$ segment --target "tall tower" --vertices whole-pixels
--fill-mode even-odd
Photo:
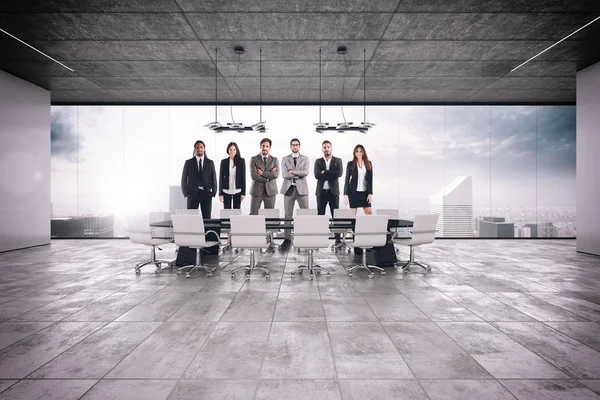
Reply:
[[[473,213],[472,176],[460,176],[455,178],[439,191],[430,196],[430,212],[439,214],[437,233],[437,237],[473,237],[473,229],[472,225]]]

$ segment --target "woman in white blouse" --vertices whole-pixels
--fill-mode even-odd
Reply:
[[[234,141],[228,144],[226,151],[229,156],[221,161],[219,175],[219,200],[224,203],[224,209],[231,209],[233,204],[233,209],[239,209],[241,206],[241,201],[244,200],[246,191],[246,182],[245,161],[241,156],[238,146]]]
[[[353,152],[354,156],[352,161],[348,162],[346,169],[346,173],[344,189],[344,203],[352,208],[356,215],[357,208],[362,207],[366,215],[372,214],[372,208],[371,208],[373,189],[373,168],[363,145],[357,144]]]

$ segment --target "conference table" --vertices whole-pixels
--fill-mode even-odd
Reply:
[[[266,229],[293,229],[293,218],[265,218],[266,224]],[[203,219],[205,230],[213,230],[230,229],[230,218],[212,218],[208,219]],[[353,230],[356,219],[354,218],[330,218],[330,229],[340,230],[344,229]],[[409,228],[413,226],[413,221],[401,219],[388,219],[388,231],[392,232],[402,228]],[[163,221],[157,221],[149,224],[151,227],[160,228],[172,228],[172,220],[165,220]]]

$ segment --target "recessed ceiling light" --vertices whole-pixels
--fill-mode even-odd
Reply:
[[[536,58],[540,55],[544,53],[560,43],[590,25],[596,21],[600,19],[600,16],[593,20],[578,29],[557,42],[553,44],[539,53],[529,59],[511,70],[510,72],[512,72],[516,70],[530,61]]]
[[[25,45],[41,54],[46,57],[57,63],[72,72],[74,72],[74,70],[62,63],[46,54],[32,46],[20,39],[2,29],[0,29],[0,31]]]

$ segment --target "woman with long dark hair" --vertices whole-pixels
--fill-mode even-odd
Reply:
[[[357,144],[353,151],[353,160],[347,163],[344,191],[344,203],[354,210],[355,215],[358,208],[362,207],[366,215],[372,215],[372,210],[371,206],[373,190],[373,168],[364,146]]]
[[[239,209],[241,206],[241,201],[244,200],[246,191],[246,182],[245,161],[241,156],[238,145],[234,142],[231,142],[227,145],[226,152],[229,156],[221,161],[219,176],[219,200],[224,203],[224,209],[231,209],[233,204],[233,209]]]

